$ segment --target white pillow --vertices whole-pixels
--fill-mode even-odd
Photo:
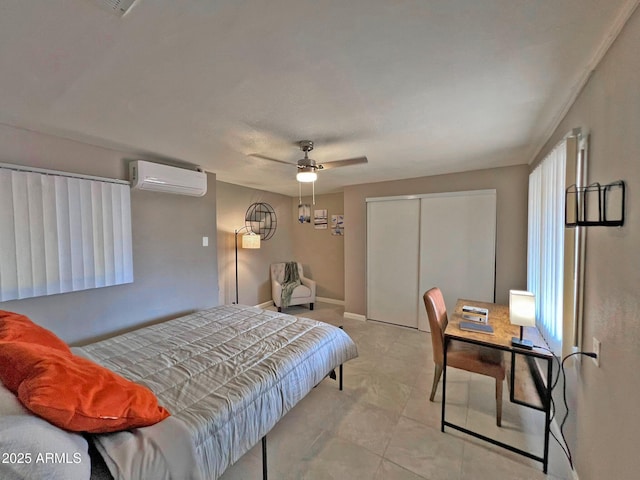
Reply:
[[[4,480],[13,480],[45,478],[55,480],[86,480],[90,479],[91,467],[87,442],[81,435],[63,430],[33,414],[23,407],[15,395],[0,382],[0,478]]]

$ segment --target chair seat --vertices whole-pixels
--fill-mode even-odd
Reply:
[[[304,285],[299,285],[294,289],[292,293],[291,298],[307,298],[311,296],[311,289]]]
[[[498,380],[503,380],[505,377],[505,370],[502,352],[498,350],[462,342],[451,341],[447,350],[447,366],[461,369],[490,376]]]

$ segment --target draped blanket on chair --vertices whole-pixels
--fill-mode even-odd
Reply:
[[[297,286],[301,285],[297,264],[294,260],[286,263],[285,266],[281,297],[282,303],[282,308],[288,307],[290,303],[292,294]]]

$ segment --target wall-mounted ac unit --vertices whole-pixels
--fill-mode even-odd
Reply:
[[[197,196],[202,196],[206,194],[207,188],[207,180],[206,173],[200,171],[190,170],[170,166],[141,160],[136,160],[129,163],[131,188],[136,189],[186,195]]]

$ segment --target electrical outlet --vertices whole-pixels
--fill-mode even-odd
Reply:
[[[592,358],[593,361],[598,368],[600,365],[600,358],[601,342],[595,337],[593,337],[593,345],[592,352],[596,354],[596,358]]]

